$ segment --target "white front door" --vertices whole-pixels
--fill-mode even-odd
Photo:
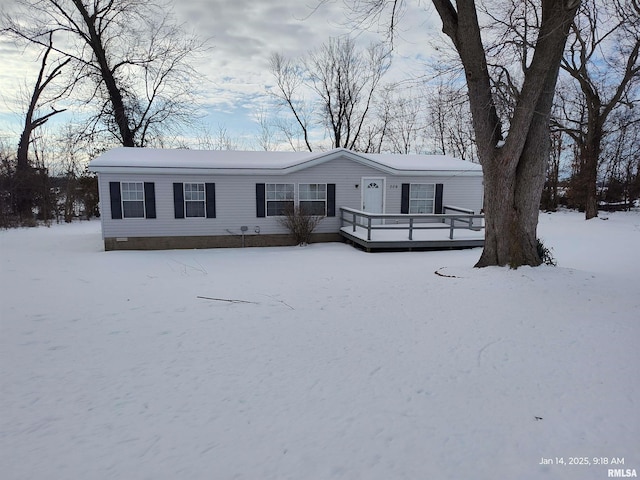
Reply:
[[[385,180],[383,177],[377,178],[370,177],[372,178],[362,178],[362,210],[369,213],[384,213],[384,202]],[[373,219],[372,223],[382,223],[382,219]]]

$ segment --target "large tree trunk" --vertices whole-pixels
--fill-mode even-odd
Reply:
[[[581,165],[582,171],[580,172],[581,182],[585,189],[584,194],[585,218],[587,220],[598,216],[597,182],[599,158],[601,150],[602,136],[603,138],[602,125],[597,121],[592,121],[588,127],[588,131],[585,144],[582,149],[582,160]]]
[[[517,267],[523,265],[536,266],[542,263],[537,246],[537,227],[541,196],[544,186],[546,170],[551,145],[549,122],[559,67],[559,60],[558,65],[548,70],[545,78],[539,81],[543,86],[533,113],[519,159],[515,163],[510,157],[509,149],[499,149],[495,157],[485,163],[485,216],[488,220],[486,226],[484,251],[476,266],[481,267],[493,265]],[[517,132],[512,131],[508,134],[513,137]]]
[[[531,129],[520,159],[514,169],[502,167],[508,163],[508,158],[502,159],[498,158],[484,169],[485,195],[484,205],[486,222],[485,233],[485,246],[476,267],[481,267],[494,265],[515,267],[523,265],[536,266],[542,264],[537,249],[537,226],[541,195],[544,185],[547,159],[545,143],[550,141],[544,118],[536,120],[538,126]]]
[[[28,218],[32,216],[33,203],[32,180],[32,170],[28,160],[28,150],[31,133],[31,129],[27,125],[21,135],[17,153],[17,158],[14,182],[14,189],[15,195],[13,204],[14,212],[22,219]]]
[[[449,0],[432,0],[443,22],[443,30],[452,40],[460,56],[465,72],[479,158],[483,168],[485,187],[485,246],[477,267],[496,265],[516,267],[523,265],[536,266],[542,264],[537,249],[536,231],[541,197],[550,147],[549,118],[560,64],[569,28],[579,5],[579,0],[543,0],[540,30],[531,62],[524,74],[524,82],[516,100],[514,115],[509,120],[509,132],[502,142],[502,127],[492,93],[488,68],[474,1],[470,0],[456,0],[457,11]]]

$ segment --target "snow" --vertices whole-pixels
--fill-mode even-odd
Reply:
[[[624,468],[640,469],[640,378],[639,319],[640,213],[614,213],[586,222],[578,212],[541,214],[539,233],[558,261],[559,267],[472,269],[481,249],[434,252],[365,253],[344,244],[318,244],[300,247],[139,252],[103,252],[99,221],[0,232],[0,312],[1,324],[0,465],[5,479],[481,479],[602,479],[611,465],[568,465],[570,457],[624,457]],[[540,465],[542,458],[564,457],[565,465]]]
[[[247,151],[171,149],[144,149],[119,147],[109,150],[90,162],[90,168],[119,167],[134,167],[195,168],[242,169],[259,167],[271,169],[283,169],[304,162],[318,155],[310,152]]]
[[[482,167],[478,164],[443,155],[370,154],[356,153],[342,148],[338,148],[325,152],[231,151],[194,150],[178,149],[130,148],[120,147],[109,150],[91,161],[90,170],[99,172],[120,171],[133,168],[156,169],[190,169],[211,170],[219,174],[252,173],[257,169],[263,171],[276,170],[285,172],[289,169],[304,168],[342,156],[361,162],[376,168],[385,168],[405,173],[410,172],[455,172],[459,174],[481,175]]]

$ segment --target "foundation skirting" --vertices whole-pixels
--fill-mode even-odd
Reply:
[[[242,237],[233,235],[211,236],[174,236],[152,237],[113,237],[104,239],[105,250],[159,250],[182,249],[229,248],[279,246],[295,246],[292,236],[288,234],[274,234],[256,235],[244,235],[244,246]],[[312,233],[312,243],[329,242],[343,242],[344,238],[337,233]]]

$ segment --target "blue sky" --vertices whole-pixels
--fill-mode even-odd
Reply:
[[[341,0],[326,1],[314,0],[303,2],[296,0],[183,0],[173,2],[174,11],[179,20],[201,37],[210,39],[211,50],[196,67],[205,79],[203,109],[207,116],[202,120],[213,134],[223,127],[232,138],[242,139],[243,147],[249,148],[248,142],[260,130],[253,118],[255,111],[268,103],[267,89],[273,80],[268,69],[269,56],[276,51],[288,57],[298,57],[327,41],[329,37],[347,34],[351,30],[346,24],[347,11]],[[33,52],[23,50],[8,42],[0,40],[0,137],[11,140],[20,130],[20,108],[16,103],[18,90],[31,85],[37,72],[38,62]],[[429,49],[430,35],[439,31],[440,25],[430,6],[415,4],[404,15],[396,48],[394,64],[387,76],[388,81],[421,74],[423,53]],[[358,32],[358,40],[363,46],[378,38],[376,33]],[[0,0],[0,6],[9,10],[15,6],[15,0]]]

